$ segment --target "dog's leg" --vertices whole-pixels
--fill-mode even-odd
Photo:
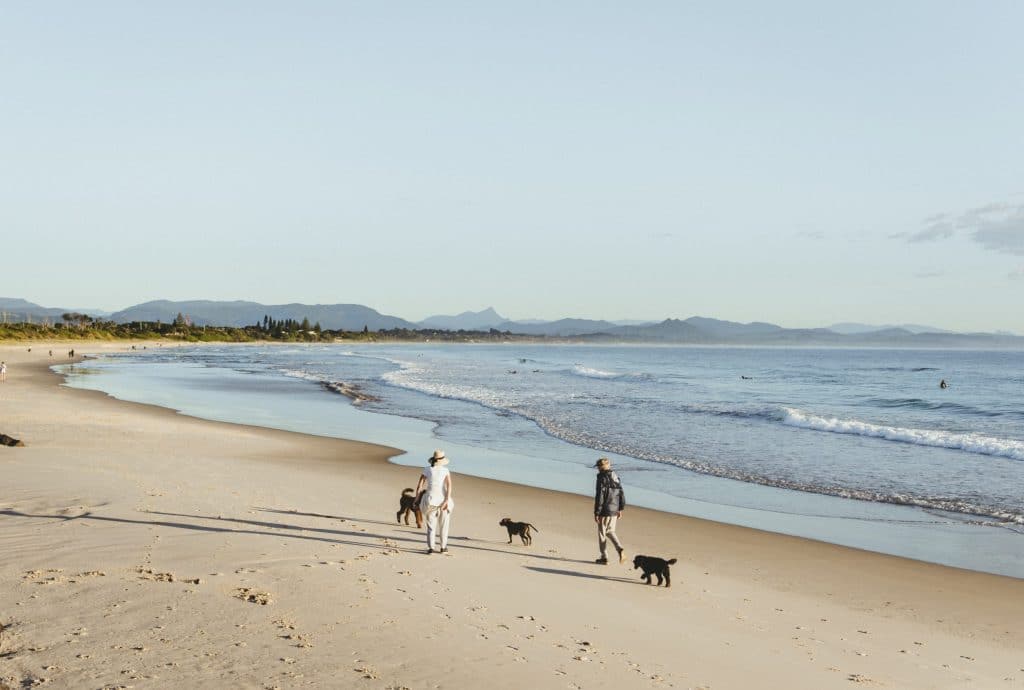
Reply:
[[[671,583],[670,578],[670,572],[668,567],[666,567],[665,570],[665,580],[666,582],[665,587],[670,587]]]
[[[396,522],[401,525],[401,518],[403,510],[401,508],[396,514]]]
[[[658,579],[657,586],[661,586],[664,580],[661,570],[656,573]]]

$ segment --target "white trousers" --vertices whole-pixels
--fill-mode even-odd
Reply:
[[[440,506],[430,506],[428,505],[424,516],[427,528],[426,535],[428,548],[432,550],[436,550],[435,545],[436,537],[439,532],[440,538],[440,549],[447,549],[451,513],[450,509],[442,511]]]

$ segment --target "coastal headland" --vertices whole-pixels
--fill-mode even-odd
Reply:
[[[591,500],[583,497],[459,475],[458,458],[452,457],[456,500],[450,556],[426,555],[422,530],[394,522],[401,490],[416,484],[417,472],[386,461],[404,451],[427,457],[433,448],[396,448],[195,419],[161,408],[115,400],[101,393],[65,388],[49,366],[75,354],[125,348],[125,344],[78,342],[0,345],[9,373],[0,387],[0,431],[26,445],[0,449],[0,688],[185,688],[466,688],[485,684],[495,688],[1016,688],[1024,686],[1024,580],[966,571],[639,508],[627,508],[620,526],[628,561],[598,566]],[[644,585],[629,561],[637,553],[677,559],[669,589]],[[539,528],[530,547],[508,541],[500,518],[529,521]]]

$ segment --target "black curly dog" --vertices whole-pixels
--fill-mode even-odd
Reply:
[[[657,575],[659,587],[664,580],[665,587],[670,587],[671,583],[669,566],[676,563],[677,559],[666,560],[661,558],[641,555],[636,555],[633,561],[634,569],[642,569],[644,574],[640,577],[649,585],[652,584],[651,575]]]
[[[400,498],[400,507],[396,515],[396,519],[400,524],[404,514],[406,526],[409,524],[409,514],[412,513],[415,518],[417,528],[422,528],[422,514],[419,505],[420,495],[414,495],[414,489],[410,488],[404,489]]]
[[[499,525],[507,528],[509,539],[508,543],[511,544],[513,535],[518,535],[521,537],[523,544],[528,546],[532,544],[531,530],[539,532],[539,530],[530,523],[522,522],[516,522],[506,517],[499,522]]]

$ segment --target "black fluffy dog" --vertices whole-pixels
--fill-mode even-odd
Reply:
[[[532,524],[524,522],[517,522],[505,517],[498,524],[507,528],[509,539],[508,543],[511,544],[513,535],[519,535],[524,545],[528,546],[532,544],[532,540],[531,531],[535,531],[539,532],[539,529],[535,528]]]
[[[677,559],[666,560],[661,558],[641,555],[637,555],[634,559],[634,569],[642,569],[643,573],[641,577],[648,585],[652,584],[652,575],[656,575],[658,579],[657,584],[660,586],[664,580],[665,587],[670,587],[671,583],[669,566],[676,563]]]
[[[400,523],[404,514],[405,520],[405,524],[409,525],[409,514],[413,512],[415,519],[417,528],[422,528],[422,514],[420,508],[420,495],[414,495],[414,489],[410,488],[404,489],[400,498],[400,507],[396,515],[396,521]]]

